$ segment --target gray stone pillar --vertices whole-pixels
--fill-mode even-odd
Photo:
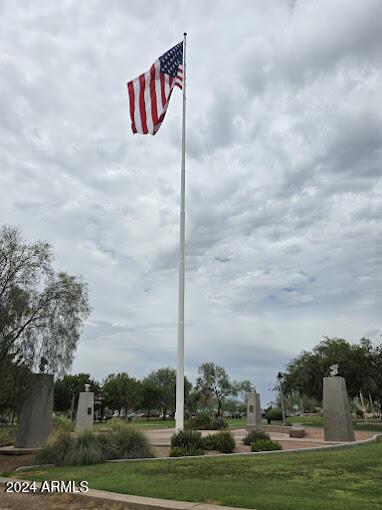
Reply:
[[[94,414],[94,393],[88,391],[89,385],[85,385],[86,391],[79,394],[78,408],[77,411],[75,429],[76,432],[80,432],[91,431],[93,426]]]
[[[350,442],[355,440],[346,386],[345,378],[338,376],[332,377],[324,377],[323,382],[323,401],[324,423],[324,436],[326,441],[331,441]]]
[[[260,425],[262,420],[260,398],[260,394],[254,391],[247,393],[247,427],[255,427]]]
[[[17,430],[16,443],[16,448],[34,448],[43,446],[51,431],[52,427],[53,399],[54,395],[53,390],[53,374],[31,374],[28,378],[25,396],[22,406]]]

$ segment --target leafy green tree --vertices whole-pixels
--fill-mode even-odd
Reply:
[[[301,397],[306,396],[314,399],[320,402],[322,399],[322,373],[318,355],[310,352],[304,351],[301,354],[289,362],[284,378],[283,391],[287,395],[294,391],[298,392]]]
[[[120,414],[125,411],[127,415],[128,410],[136,410],[139,406],[140,393],[139,382],[135,379],[129,376],[127,373],[123,372],[124,373],[111,374],[104,380],[102,395],[103,393],[103,401],[104,405],[113,410],[118,410]]]
[[[89,313],[87,286],[80,278],[61,272],[54,272],[52,250],[49,244],[45,242],[28,243],[22,237],[20,232],[15,228],[3,225],[0,229],[0,380],[2,379],[5,361],[11,359],[17,364],[23,364],[31,369],[38,367],[41,357],[47,358],[47,370],[58,374],[70,366],[78,341],[82,325]]]
[[[15,363],[12,358],[8,355],[7,359],[2,359],[2,378],[0,384],[0,416],[7,417],[13,422],[15,417],[19,412],[22,404],[25,384],[27,377],[30,372],[29,368],[23,363]]]
[[[200,392],[193,388],[191,383],[185,378],[185,415],[189,417],[197,413],[201,400],[201,396]]]
[[[85,384],[90,384],[90,391],[94,392],[96,397],[101,394],[99,383],[90,378],[90,374],[81,373],[76,375],[66,375],[62,378],[57,380],[54,385],[54,410],[60,412],[69,413],[72,419],[76,409],[77,409],[79,393],[84,391]]]
[[[162,393],[160,388],[149,379],[144,379],[140,386],[140,402],[139,407],[145,410],[147,415],[147,420],[149,420],[151,411],[160,407],[161,403],[161,397]]]
[[[216,403],[217,411],[217,416],[221,415],[222,406],[227,397],[237,395],[240,386],[236,383],[231,381],[224,368],[209,362],[201,365],[198,370],[199,376],[196,383],[196,387],[201,394],[204,400],[211,400]]]
[[[362,388],[362,392],[366,395],[370,395],[373,401],[378,403],[380,410],[382,420],[382,342],[374,346],[372,342],[368,339],[364,338],[361,341],[361,345],[366,353],[368,364],[368,370]]]
[[[146,380],[150,381],[154,385],[160,390],[160,407],[162,411],[163,415],[163,420],[166,420],[166,415],[169,411],[173,413],[175,409],[176,387],[176,370],[170,367],[164,367],[152,372],[147,376]]]
[[[372,386],[373,377],[372,360],[375,354],[369,342],[365,339],[361,340],[360,344],[351,344],[345,339],[325,337],[311,352],[304,351],[289,363],[284,378],[283,388],[285,393],[290,394],[297,391],[300,396],[312,398],[319,402],[322,400],[322,387],[323,377],[329,375],[329,369],[332,364],[339,363],[339,374],[346,379],[347,391],[351,399],[358,395],[363,388]]]

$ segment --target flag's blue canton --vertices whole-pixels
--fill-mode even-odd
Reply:
[[[183,42],[180,42],[160,57],[159,56],[160,66],[160,71],[174,77],[177,77],[178,67],[183,64]]]

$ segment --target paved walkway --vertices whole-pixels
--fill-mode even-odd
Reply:
[[[319,447],[324,445],[339,444],[336,442],[328,442],[324,440],[324,433],[322,428],[305,428],[305,438],[290,438],[289,433],[275,432],[269,432],[271,439],[279,442],[284,450],[291,449],[302,449],[315,447]],[[175,429],[148,429],[144,430],[154,448],[156,456],[168,456],[170,451],[171,436],[175,433]],[[236,442],[236,453],[250,452],[250,447],[243,445],[242,440],[247,433],[247,429],[235,429],[231,430]],[[360,440],[367,439],[373,436],[374,432],[356,431],[355,434],[356,440]],[[206,430],[201,432],[203,436],[218,432]]]

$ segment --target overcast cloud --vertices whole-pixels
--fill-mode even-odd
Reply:
[[[139,378],[157,367],[176,364],[176,346],[181,94],[174,92],[165,122],[155,137],[130,134],[126,82],[147,70],[156,58],[181,40],[183,31],[188,31],[186,373],[193,380],[199,365],[208,359],[225,366],[235,379],[249,378],[258,386],[266,402],[272,396],[268,391],[277,372],[302,349],[309,349],[325,335],[344,337],[354,341],[365,335],[377,339],[381,332],[382,105],[381,33],[382,4],[379,0],[226,1],[14,1],[0,0],[0,222],[19,226],[29,240],[46,239],[56,248],[57,267],[82,275],[89,282],[93,311],[85,328],[72,371],[85,371],[100,380],[111,372],[125,371]]]

